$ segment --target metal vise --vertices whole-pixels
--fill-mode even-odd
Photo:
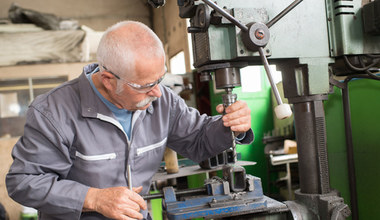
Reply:
[[[173,187],[165,187],[163,190],[163,206],[166,212],[168,219],[190,219],[203,217],[207,219],[212,218],[218,218],[230,216],[235,216],[253,213],[282,215],[289,210],[286,205],[264,196],[261,183],[261,179],[250,175],[246,175],[244,168],[236,166],[233,168],[227,165],[223,172],[224,178],[214,177],[205,181],[205,188],[193,189],[188,189],[193,192],[192,195],[181,197],[181,191],[176,192]],[[196,191],[204,194],[198,195],[194,195]]]

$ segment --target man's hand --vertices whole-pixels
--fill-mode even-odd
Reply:
[[[83,211],[94,211],[100,213],[106,217],[113,219],[123,220],[138,219],[142,219],[143,215],[139,212],[141,208],[142,210],[147,209],[147,205],[143,199],[138,193],[142,191],[142,186],[137,188],[133,188],[133,192],[126,187],[115,187],[102,189],[94,188],[90,188],[87,193],[84,203],[83,207]]]
[[[250,129],[251,127],[251,111],[248,107],[247,103],[245,101],[239,100],[234,103],[226,108],[225,113],[226,113],[222,118],[224,126],[232,128],[230,129],[235,132],[235,136],[237,136],[242,133],[244,133]],[[224,110],[224,106],[220,103],[216,108],[217,111],[222,114]]]

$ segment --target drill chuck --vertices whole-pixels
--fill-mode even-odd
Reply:
[[[237,95],[232,93],[227,93],[223,95],[222,96],[223,104],[225,108],[231,105],[236,102],[237,98]]]

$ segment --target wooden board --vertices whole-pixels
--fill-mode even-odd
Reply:
[[[20,213],[22,209],[21,205],[12,200],[8,195],[6,188],[5,181],[5,177],[13,161],[11,154],[12,148],[19,138],[15,138],[6,138],[0,139],[0,200],[3,205],[8,213],[10,218],[10,220],[18,220],[20,216]]]

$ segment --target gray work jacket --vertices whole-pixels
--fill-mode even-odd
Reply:
[[[67,82],[45,94],[37,97],[29,107],[23,135],[15,145],[12,154],[14,161],[6,178],[6,184],[10,197],[21,204],[38,209],[40,219],[107,219],[98,213],[82,213],[82,208],[87,191],[91,187],[103,188],[128,185],[126,169],[128,163],[131,167],[133,187],[143,186],[142,194],[148,194],[152,178],[159,167],[166,146],[173,149],[183,156],[199,162],[220,152],[230,147],[231,139],[230,130],[223,126],[220,116],[212,117],[200,114],[196,109],[187,107],[183,100],[169,89],[160,85],[162,96],[151,104],[147,110],[133,112],[131,137],[130,141],[121,125],[116,119],[113,114],[94,92],[86,76],[96,68],[96,63],[85,67],[83,72],[79,78]],[[253,134],[251,130],[247,134],[242,144],[247,144],[253,142]]]

